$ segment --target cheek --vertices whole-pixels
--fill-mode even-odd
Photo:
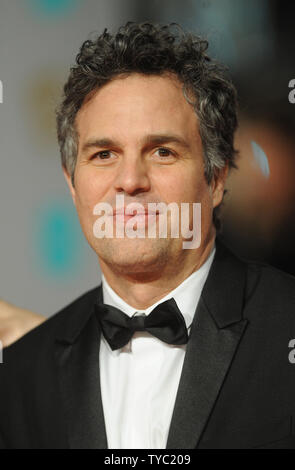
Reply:
[[[97,178],[90,178],[80,174],[75,180],[76,186],[76,208],[81,227],[88,242],[91,243],[93,235],[93,226],[98,215],[93,214],[94,208],[101,198],[101,191],[99,182]]]
[[[83,211],[87,211],[87,216],[89,213],[89,211],[93,212],[94,206],[103,199],[104,193],[104,189],[106,185],[102,178],[98,178],[98,175],[93,175],[92,172],[81,171],[81,173],[77,172],[76,181],[76,202],[77,210]]]
[[[189,174],[183,174],[179,173],[170,178],[166,178],[159,187],[163,196],[167,200],[177,202],[201,202],[208,204],[212,203],[212,197],[209,186],[204,178],[200,178],[200,175],[192,172]]]

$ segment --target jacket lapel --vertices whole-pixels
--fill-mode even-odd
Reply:
[[[67,424],[68,444],[70,449],[107,449],[107,442],[101,396],[99,362],[100,333],[99,326],[94,311],[93,302],[101,295],[101,287],[95,290],[96,296],[95,300],[89,302],[92,307],[88,305],[88,311],[85,307],[73,312],[72,324],[66,326],[66,331],[56,339],[55,350],[55,356],[57,364],[61,396]]]
[[[245,265],[241,262],[217,242],[217,252],[201,296],[195,315],[186,352],[167,443],[167,448],[187,449],[196,448],[208,421],[226,376],[243,335],[248,321],[242,318],[242,312],[246,271]]]
[[[188,449],[197,447],[211,414],[224,381],[247,325],[247,319],[243,319],[242,314],[246,269],[245,265],[230,253],[224,246],[217,242],[216,255],[203,290],[194,318],[186,353],[167,442],[167,448]],[[102,290],[101,286],[87,297],[87,301],[75,304],[75,309],[71,314],[71,323],[67,319],[60,329],[55,345],[55,353],[61,396],[67,424],[67,434],[69,448],[78,449],[107,449],[107,441],[101,396],[99,362],[100,329],[94,311],[94,301],[102,301]]]

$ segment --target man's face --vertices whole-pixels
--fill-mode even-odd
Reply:
[[[173,75],[151,76],[133,74],[114,79],[96,92],[83,105],[76,117],[76,127],[79,139],[77,160],[74,177],[75,187],[72,187],[69,175],[65,173],[85,236],[99,258],[102,268],[105,264],[115,272],[127,275],[153,275],[170,266],[174,269],[189,261],[193,265],[197,265],[198,259],[214,235],[212,220],[212,210],[222,199],[225,174],[208,185],[204,175],[204,167],[201,141],[198,128],[198,120],[192,106],[184,98],[181,84]],[[192,250],[183,248],[183,237],[173,238],[169,232],[171,217],[168,221],[168,236],[164,238],[128,238],[95,238],[93,231],[93,226],[98,217],[92,211],[99,202],[107,202],[115,209],[116,195],[123,195],[125,206],[133,202],[141,203],[146,208],[148,203],[177,203],[180,209],[181,203],[201,202],[202,216],[202,234],[200,247]],[[192,223],[192,209],[190,215],[190,226]]]

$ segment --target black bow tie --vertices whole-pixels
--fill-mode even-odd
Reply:
[[[96,313],[103,333],[105,338],[108,342],[112,350],[120,349],[129,342],[135,331],[146,331],[163,341],[169,344],[178,345],[186,344],[188,340],[187,328],[183,317],[174,299],[172,298],[155,307],[149,315],[145,316],[136,316],[130,317],[115,307],[105,304],[99,303],[95,304]]]

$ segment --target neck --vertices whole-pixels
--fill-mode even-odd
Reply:
[[[128,304],[137,309],[142,310],[147,308],[164,297],[179,285],[194,272],[198,270],[205,262],[209,256],[213,248],[215,238],[213,237],[205,246],[198,249],[198,257],[181,265],[181,262],[171,263],[161,271],[161,275],[147,279],[142,276],[137,276],[137,279],[127,275],[120,275],[100,259],[101,270],[106,280],[112,289]]]

